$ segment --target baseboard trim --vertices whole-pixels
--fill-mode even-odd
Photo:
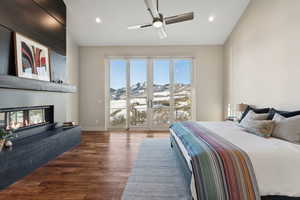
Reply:
[[[82,130],[85,131],[106,131],[104,127],[84,127],[83,125]]]

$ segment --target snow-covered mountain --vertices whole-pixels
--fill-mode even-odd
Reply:
[[[110,109],[110,121],[113,127],[117,127],[119,126],[124,127],[126,123],[127,110],[131,113],[130,122],[136,126],[139,122],[143,125],[147,117],[147,109],[148,109],[146,93],[146,84],[138,83],[131,86],[131,97],[129,109],[127,107],[126,88],[115,89],[111,88],[110,90],[111,94]],[[169,83],[164,85],[153,85],[153,107],[152,105],[153,113],[153,123],[163,123],[165,124],[169,122],[169,113],[168,109],[170,109],[170,87]],[[187,120],[191,119],[191,86],[183,84],[176,84],[173,89],[174,89],[174,104],[175,116],[176,120]],[[143,97],[145,98],[138,98]]]
[[[131,86],[131,96],[138,97],[144,95],[145,95],[146,85],[146,83],[137,83]],[[161,85],[155,85],[154,83],[153,87],[153,91],[155,95],[162,96],[169,96],[170,85],[169,84]],[[117,100],[126,99],[126,89],[125,87],[123,88],[116,89],[110,88],[110,92],[112,100]],[[174,88],[174,93],[177,95],[184,94],[187,92],[185,91],[190,91],[191,87],[190,85],[182,84],[176,84]]]

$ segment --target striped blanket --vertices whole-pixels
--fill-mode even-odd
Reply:
[[[199,200],[256,200],[260,199],[258,188],[253,168],[250,160],[247,154],[239,148],[218,135],[208,130],[196,122],[184,122],[180,123],[174,123],[170,127],[176,135],[181,141],[190,156],[198,199]]]

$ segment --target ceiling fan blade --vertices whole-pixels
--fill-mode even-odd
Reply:
[[[143,28],[150,27],[153,25],[151,24],[145,24],[141,25],[138,25],[128,26],[128,29],[131,30],[139,29]]]
[[[145,3],[148,11],[149,11],[153,19],[154,18],[160,18],[160,16],[156,6],[154,4],[153,0],[144,0]]]
[[[174,16],[164,18],[166,24],[168,25],[170,24],[182,22],[192,20],[194,19],[194,13],[192,12],[188,13],[186,13]]]
[[[159,37],[161,38],[159,39],[163,39],[167,38],[167,35],[166,30],[164,24],[163,26],[157,29]]]

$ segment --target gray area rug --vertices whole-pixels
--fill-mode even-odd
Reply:
[[[191,198],[187,186],[184,181],[184,178],[181,172],[180,166],[177,160],[175,155],[170,146],[170,139],[146,139],[141,145],[137,160],[136,160],[127,184],[122,197],[122,200],[190,200]]]

